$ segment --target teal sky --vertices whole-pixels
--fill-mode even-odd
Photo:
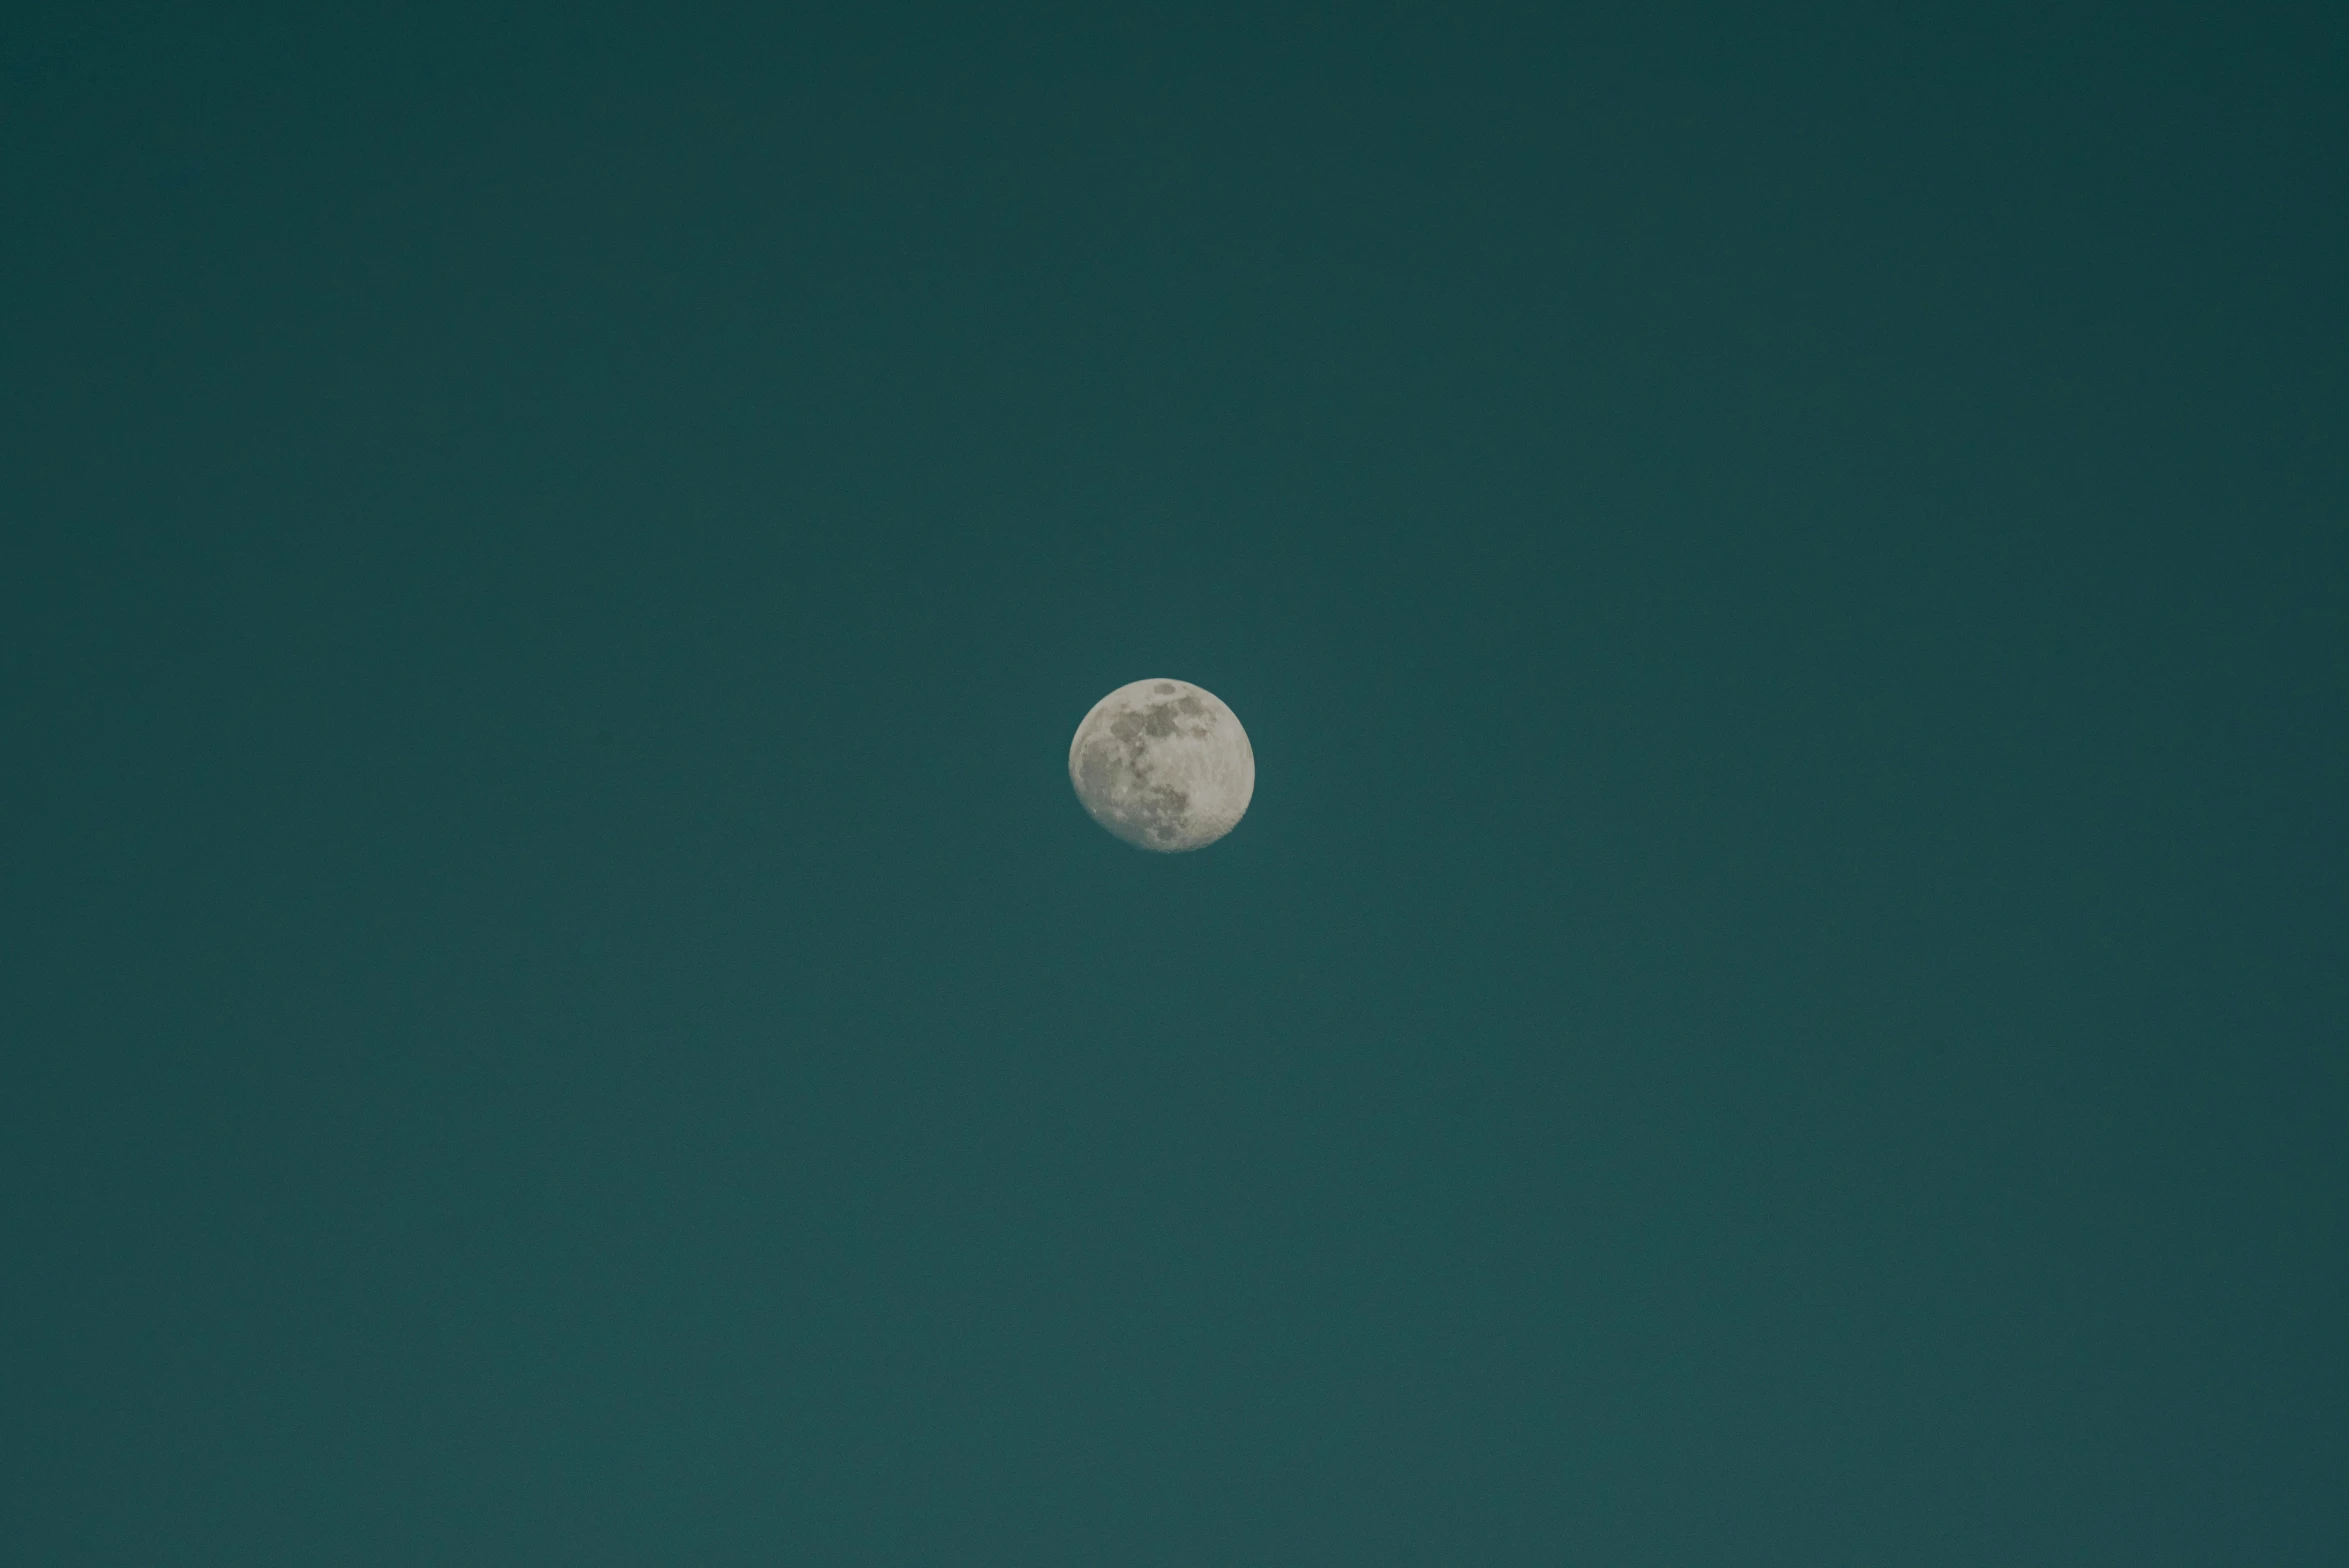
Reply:
[[[905,1565],[2293,1568],[2349,1561],[2349,439],[2349,12],[2336,5],[1205,7],[98,7],[34,2],[0,25],[0,1560],[31,1565]],[[1097,697],[1145,675],[1196,681],[1246,722],[1260,771],[1247,820],[1200,855],[1140,855],[1087,820],[1063,772],[1070,734]]]

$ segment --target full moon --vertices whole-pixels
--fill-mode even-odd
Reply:
[[[1143,849],[1170,853],[1200,849],[1229,833],[1246,811],[1253,793],[1255,765],[1250,741],[1235,714],[1215,695],[1188,683],[1166,678],[1129,683],[1100,700],[1085,717],[1070,746],[1069,773],[1080,801],[1099,824],[1118,837]]]

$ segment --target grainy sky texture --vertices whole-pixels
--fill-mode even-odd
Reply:
[[[99,6],[30,0],[0,27],[0,1560],[81,1568],[742,1565],[2314,1568],[2349,1560],[2349,842],[2349,10],[2338,5],[1248,6]],[[1145,857],[1088,822],[1064,775],[1071,731],[1102,692],[1157,673],[1198,681],[1243,715],[1261,768],[1247,821],[1202,855]]]

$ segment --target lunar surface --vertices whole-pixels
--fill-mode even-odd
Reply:
[[[1239,720],[1219,698],[1191,684],[1167,678],[1133,682],[1100,699],[1081,724],[1070,747],[1069,772],[1079,799],[1097,822],[1126,842],[1152,851],[1179,852],[1202,848],[1231,832],[1250,804],[1255,778],[1253,751]]]

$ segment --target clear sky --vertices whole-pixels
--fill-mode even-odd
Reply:
[[[2287,1568],[2349,1561],[2349,842],[2349,10],[2335,4],[1411,6],[97,6],[27,0],[0,32],[0,1558],[25,1565],[941,1565]],[[1206,686],[1245,721],[1260,769],[1248,819],[1200,855],[1143,856],[1088,821],[1063,771],[1075,724],[1113,686],[1162,674]]]

